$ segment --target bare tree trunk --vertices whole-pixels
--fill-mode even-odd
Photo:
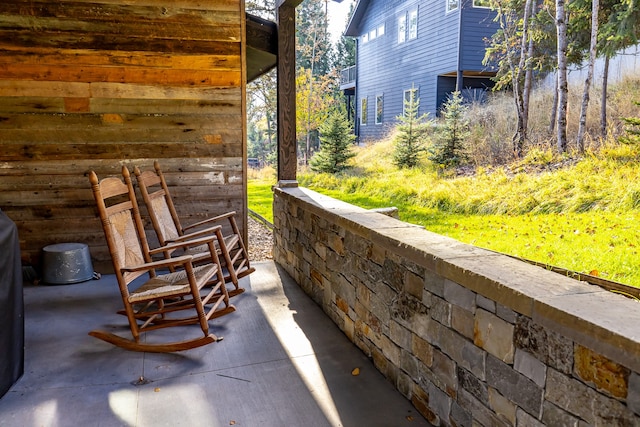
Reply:
[[[269,110],[267,110],[266,112],[267,130],[267,134],[268,148],[269,150],[272,146],[272,119]],[[266,164],[266,159],[268,150],[263,149],[262,152],[262,160],[263,164]]]
[[[567,150],[567,117],[568,95],[567,68],[567,15],[565,9],[565,0],[556,0],[556,18],[557,38],[558,82],[557,86],[558,94],[557,127],[557,148],[560,153],[565,153]]]
[[[597,49],[598,22],[599,0],[592,0],[592,18],[591,29],[590,50],[590,54],[587,75],[585,82],[583,95],[577,140],[577,145],[580,152],[584,152],[584,137],[586,130],[587,110],[588,110],[590,86],[593,78]]]
[[[600,116],[600,123],[601,127],[600,131],[602,139],[606,139],[607,135],[607,100],[608,84],[609,62],[610,59],[608,55],[605,55],[605,59],[603,72],[602,91],[602,96]]]
[[[533,74],[533,70],[530,61],[534,53],[534,42],[533,37],[528,37],[528,49],[526,55],[526,68],[523,92],[523,126],[525,134],[525,140],[528,136],[528,121],[530,98],[532,88]],[[536,5],[536,1],[531,1],[531,14],[533,15]]]
[[[558,81],[557,74],[555,80],[554,78],[553,98],[549,124],[548,129],[549,134],[552,134],[554,131],[557,118],[558,100]]]
[[[505,57],[508,65],[511,78],[513,97],[516,108],[517,118],[517,124],[516,131],[512,138],[512,142],[514,145],[514,153],[519,156],[519,149],[518,151],[521,125],[521,103],[519,82],[520,78],[519,70],[514,62],[514,56],[510,48],[506,48],[507,51]],[[511,46],[510,35],[512,30],[509,23],[510,16],[507,15],[515,12],[503,9],[501,3],[498,1],[498,13],[500,26],[501,28],[505,46]]]
[[[518,117],[516,134],[514,136],[514,146],[516,155],[520,156],[527,137],[528,105],[527,83],[526,82],[527,76],[529,52],[528,46],[529,42],[529,24],[533,0],[526,0],[523,19],[519,62],[517,68],[512,76],[513,80],[514,99],[516,104]]]

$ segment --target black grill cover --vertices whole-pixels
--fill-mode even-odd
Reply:
[[[24,312],[21,259],[18,234],[16,224],[0,210],[0,396],[1,398],[22,375],[24,370]]]

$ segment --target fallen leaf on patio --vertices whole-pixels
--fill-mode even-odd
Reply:
[[[233,420],[231,420],[229,424],[230,425],[234,425],[237,423]]]
[[[414,420],[413,416],[409,415],[407,416],[406,417],[407,421],[412,421]]]
[[[158,388],[157,386],[154,390],[154,392],[159,392],[160,390],[159,386]]]
[[[360,373],[360,369],[358,368],[356,368],[352,370],[351,374],[354,376],[358,376]]]

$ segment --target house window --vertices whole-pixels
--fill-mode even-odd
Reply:
[[[480,8],[490,8],[491,6],[491,1],[489,0],[473,0],[473,7]]]
[[[409,12],[409,37],[408,35],[409,40],[415,39],[417,38],[418,28],[418,11],[419,10],[415,9]]]
[[[447,12],[449,12],[458,9],[459,5],[459,0],[445,0],[446,2],[446,8]]]
[[[362,99],[361,97],[361,113],[360,124],[362,125],[366,125],[368,117],[367,110],[368,104],[367,97],[363,97]]]
[[[407,116],[408,112],[408,108],[415,105],[418,101],[418,91],[415,87],[410,89],[404,90],[404,95],[403,100],[404,98],[403,107],[403,116]]]
[[[376,112],[375,123],[378,124],[382,124],[383,120],[383,95],[377,95],[376,100]]]
[[[406,41],[406,37],[407,21],[406,15],[403,15],[398,18],[398,44],[403,43]]]
[[[384,35],[385,31],[385,26],[386,25],[382,24],[370,30],[371,31],[365,32],[362,36],[362,44],[372,41],[381,36]]]

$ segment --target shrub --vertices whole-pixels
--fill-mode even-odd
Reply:
[[[356,155],[352,150],[353,143],[356,137],[353,133],[349,122],[344,113],[335,110],[324,123],[319,128],[321,145],[319,150],[312,158],[310,162],[311,169],[316,172],[338,173],[348,167],[347,161]]]
[[[636,117],[630,117],[628,118],[622,118],[629,127],[625,127],[626,135],[620,137],[620,141],[624,143],[631,144],[640,144],[640,118]],[[640,105],[640,103],[636,102],[635,105]]]
[[[437,130],[435,140],[429,151],[429,159],[436,164],[446,168],[457,166],[463,163],[467,160],[467,156],[465,144],[465,140],[469,135],[469,123],[465,116],[466,112],[466,108],[463,104],[460,92],[453,92],[451,96],[444,105],[442,113],[442,123]]]
[[[404,99],[405,114],[397,117],[399,123],[396,127],[396,133],[394,139],[394,143],[393,164],[400,168],[413,168],[419,165],[420,159],[422,155],[426,150],[426,143],[433,123],[428,118],[428,113],[418,116],[419,104],[419,99],[415,97],[415,90],[411,90],[409,99]]]

